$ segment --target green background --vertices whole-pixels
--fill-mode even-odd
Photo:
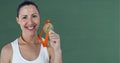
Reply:
[[[55,31],[60,34],[61,38],[61,45],[63,53],[63,63],[120,63],[120,45],[119,41],[120,35],[119,30],[120,32],[119,26],[120,28],[120,21],[119,23],[120,17],[120,4],[119,0],[34,0],[35,3],[39,6],[41,19],[41,25],[42,25],[44,20],[49,19],[51,19],[52,23],[55,27]],[[16,22],[16,9],[19,3],[23,1],[24,0],[0,0],[0,50],[4,45],[9,43],[17,38],[21,33],[20,27],[19,26]]]

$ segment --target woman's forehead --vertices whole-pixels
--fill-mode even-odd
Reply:
[[[37,8],[33,5],[26,5],[22,7],[21,6],[19,13],[20,14],[29,14],[38,13],[38,12]]]

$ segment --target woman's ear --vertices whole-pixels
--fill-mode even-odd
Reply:
[[[20,23],[19,22],[19,18],[17,17],[16,16],[16,20],[19,25]]]

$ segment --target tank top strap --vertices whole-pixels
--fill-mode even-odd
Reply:
[[[15,40],[12,42],[11,43],[13,50],[14,54],[17,54],[18,56],[19,51],[18,40],[17,38],[16,40]]]

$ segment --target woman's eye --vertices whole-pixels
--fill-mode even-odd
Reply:
[[[24,17],[21,19],[26,19],[28,17]]]
[[[31,17],[35,18],[38,16],[34,15]]]

